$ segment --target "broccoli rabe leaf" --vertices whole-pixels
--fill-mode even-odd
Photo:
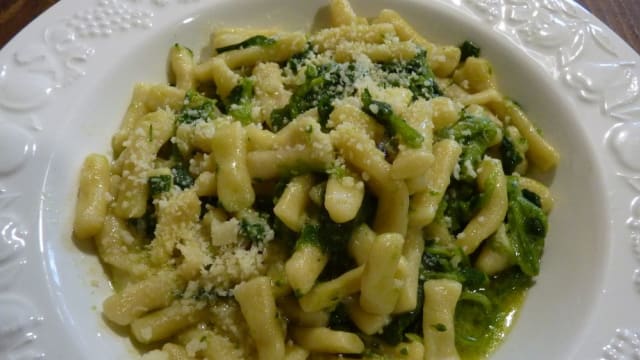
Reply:
[[[178,124],[190,124],[199,120],[206,121],[214,118],[221,113],[220,112],[216,105],[216,100],[208,98],[194,90],[188,90],[185,96],[182,108],[176,116],[176,120]]]
[[[524,159],[522,155],[518,151],[514,143],[514,140],[509,137],[507,132],[503,137],[500,149],[501,153],[501,160],[504,172],[506,175],[510,175],[514,172],[516,168]]]
[[[259,212],[252,210],[244,210],[239,215],[239,234],[246,239],[253,243],[267,242],[273,240],[274,236],[274,231],[269,223],[270,218],[268,214]]]
[[[313,246],[320,248],[324,251],[326,250],[326,244],[321,244],[320,239],[320,225],[312,223],[306,223],[303,227],[296,243],[296,247]]]
[[[395,61],[378,65],[380,69],[387,74],[382,85],[395,86],[400,86],[409,88],[413,95],[414,99],[420,98],[429,99],[442,95],[442,91],[439,88],[435,80],[435,76],[428,64],[427,59],[427,54],[424,49],[420,49],[412,60],[405,61]]]
[[[332,329],[339,331],[358,332],[357,328],[349,316],[347,310],[346,305],[340,302],[336,307],[330,314],[329,318],[329,322],[327,326]]]
[[[503,338],[505,329],[509,324],[514,311],[518,309],[527,290],[533,283],[532,278],[521,272],[519,268],[515,267],[492,277],[489,284],[485,288],[474,291],[463,291],[456,307],[454,319],[456,348],[463,358],[474,357],[478,354],[486,353],[493,349]]]
[[[534,192],[528,190],[523,188],[522,191],[522,195],[528,200],[538,207],[542,209],[542,205],[540,196]]]
[[[138,218],[134,218],[128,219],[128,224],[132,229],[135,233],[139,235],[138,238],[142,238],[150,242],[154,237],[155,230],[157,223],[157,217],[153,203],[149,199],[146,210],[143,216]]]
[[[153,176],[149,177],[148,181],[150,193],[151,196],[155,196],[167,191],[171,190],[172,182],[172,175],[160,175],[158,176]]]
[[[422,259],[422,263],[421,278],[427,279],[449,279],[457,281],[463,284],[466,289],[478,289],[487,285],[489,280],[486,274],[476,269],[472,266],[468,257],[458,246],[444,246],[436,244],[431,240],[425,248]]]
[[[506,228],[507,232],[516,262],[524,273],[530,276],[535,276],[539,273],[539,268],[544,246],[544,240],[547,230],[547,218],[541,208],[524,196],[519,184],[517,177],[508,177],[507,185],[508,197],[508,209],[506,219]]]
[[[436,135],[440,138],[446,138],[453,139],[462,146],[462,153],[459,159],[459,170],[458,179],[469,182],[473,181],[476,177],[476,170],[484,154],[489,146],[493,145],[500,134],[501,130],[497,124],[486,117],[463,114],[461,119],[452,125],[438,131]]]
[[[270,46],[276,43],[275,39],[267,37],[263,35],[256,35],[245,40],[239,43],[234,44],[218,48],[215,49],[218,54],[223,53],[228,51],[242,49],[254,46]]]
[[[459,47],[461,51],[461,54],[460,61],[463,62],[469,57],[479,57],[482,49],[472,42],[473,41],[465,40]]]
[[[244,126],[252,122],[252,99],[254,95],[254,82],[247,78],[242,78],[237,86],[233,88],[226,100],[227,106],[227,113],[240,121]]]
[[[447,226],[450,233],[457,234],[462,231],[475,214],[480,207],[482,198],[482,194],[477,192],[476,185],[477,184],[459,181],[452,179],[450,185],[446,190],[444,198],[440,205],[441,214],[447,219]]]
[[[316,66],[310,64],[305,67],[305,82],[294,90],[289,102],[285,107],[273,110],[271,114],[271,128],[275,131],[280,130],[296,117],[300,114],[315,107],[318,108],[320,124],[324,127],[333,108],[332,101],[335,99],[353,95],[355,91],[353,84],[358,76],[356,71],[355,64],[351,63],[340,63],[331,62]]]
[[[387,130],[393,135],[396,135],[407,145],[414,148],[421,146],[424,140],[423,136],[416,130],[412,127],[402,118],[393,112],[390,104],[381,101],[373,100],[371,95],[367,88],[365,89],[362,95],[363,111],[375,118],[379,122],[385,126]]]
[[[315,53],[313,50],[313,45],[308,42],[305,47],[303,51],[292,56],[287,62],[285,66],[296,74],[305,62],[307,60],[312,57]]]
[[[175,185],[176,185],[182,189],[190,188],[194,184],[194,180],[185,165],[179,163],[171,168],[171,171]]]
[[[417,289],[417,299],[416,308],[412,311],[395,316],[388,325],[385,326],[380,336],[383,341],[391,345],[395,345],[405,340],[405,335],[408,333],[414,333],[418,334],[422,333],[422,312],[424,301],[424,288],[423,286],[425,279],[421,277]],[[421,272],[423,269],[421,266]]]
[[[347,248],[349,240],[354,230],[363,223],[371,221],[373,217],[376,206],[375,199],[371,196],[365,195],[363,202],[355,218],[345,223],[337,223],[332,220],[326,210],[323,207],[318,215],[319,233],[319,240],[322,246],[329,255],[328,262],[319,278],[322,280],[327,280],[332,279],[355,267],[355,262],[350,256]]]

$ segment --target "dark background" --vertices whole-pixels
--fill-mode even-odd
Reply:
[[[575,0],[589,10],[615,31],[638,52],[640,52],[640,0]],[[0,47],[4,46],[11,38],[16,33],[26,25],[39,14],[58,1],[56,0],[0,0]]]

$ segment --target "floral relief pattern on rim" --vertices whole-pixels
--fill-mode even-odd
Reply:
[[[640,124],[631,120],[640,117],[640,83],[635,61],[621,61],[603,30],[590,22],[571,0],[462,0],[464,4],[478,16],[488,20],[498,29],[520,42],[522,48],[543,57],[543,61],[553,64],[550,71],[576,92],[581,100],[598,104],[605,115],[617,121],[608,134],[623,126],[634,129]],[[100,0],[95,8],[87,10],[86,14],[103,7],[105,16],[110,16],[109,4],[120,4],[124,14],[105,23],[83,15],[73,16],[45,29],[42,44],[31,44],[14,53],[10,64],[0,63],[0,107],[17,114],[45,107],[58,90],[70,84],[85,74],[84,67],[95,51],[96,39],[133,28],[145,29],[153,26],[151,6],[162,8],[173,1],[167,0]],[[0,358],[41,359],[46,356],[32,347],[37,336],[34,331],[43,320],[28,301],[8,293],[24,261],[22,254],[27,234],[15,219],[6,214],[10,203],[21,195],[0,188]],[[640,159],[631,159],[626,155],[637,146],[632,136],[607,136],[607,142],[612,148],[613,157],[631,172],[619,173],[640,193]],[[640,331],[621,329],[604,349],[601,359],[608,360],[640,359]],[[20,170],[29,157],[34,155],[36,141],[32,137],[9,150],[22,154],[20,163],[9,166],[0,162],[0,180],[9,173],[13,174]],[[640,262],[640,195],[631,201],[631,215],[627,223],[632,230],[633,248],[636,257]],[[585,47],[595,47],[601,50],[598,58],[584,60],[583,56]],[[585,67],[598,70],[605,75],[596,79],[584,77]],[[640,267],[632,274],[636,285],[640,291]],[[33,150],[21,153],[22,145],[29,143]],[[199,0],[174,0],[175,3],[191,3]],[[13,132],[21,136],[26,127],[21,127]],[[43,130],[35,122],[30,130]],[[135,9],[124,3],[135,4]],[[0,122],[0,126],[13,124]],[[603,62],[598,59],[610,59]]]
[[[605,135],[605,140],[618,170],[616,174],[626,180],[636,192],[640,193],[640,158],[636,156],[640,151],[640,122],[636,121],[640,116],[640,79],[635,61],[622,59],[603,29],[587,20],[576,3],[570,0],[462,0],[473,13],[492,24],[496,30],[516,41],[532,56],[547,66],[553,76],[560,79],[585,102],[597,104],[604,115],[616,122]],[[618,329],[616,336],[603,349],[602,359],[611,360],[640,359],[640,342],[638,333],[628,329]],[[632,253],[640,264],[640,195],[631,200],[631,215],[627,221],[632,242]],[[632,275],[632,285],[640,291],[640,266]]]
[[[27,235],[17,220],[12,217],[0,215],[0,342],[0,358],[19,359],[38,359],[44,356],[33,344],[37,337],[35,329],[42,320],[34,308],[28,301],[6,291],[16,279],[26,262],[23,252],[25,247]],[[20,197],[20,193],[12,193],[0,188],[0,211],[8,209],[11,204]]]
[[[130,29],[147,29],[151,27],[153,14],[149,5],[145,3],[133,8],[123,0],[99,0],[96,6],[74,14],[45,28],[40,41],[26,44],[13,53],[8,62],[0,62],[0,110],[5,110],[10,114],[9,121],[0,121],[0,181],[20,174],[27,162],[36,155],[37,140],[35,134],[45,130],[35,112],[45,109],[57,92],[73,83],[85,74],[86,65],[98,47],[97,39],[104,38],[116,32],[124,32]],[[37,329],[44,320],[32,303],[18,294],[12,289],[26,263],[25,250],[27,234],[20,221],[10,214],[10,205],[21,198],[21,194],[0,187],[0,359],[46,359],[46,354],[38,349],[37,338]],[[149,0],[155,7],[167,5],[169,0]],[[177,0],[178,3],[191,3],[198,0]],[[129,0],[131,4],[139,1]]]

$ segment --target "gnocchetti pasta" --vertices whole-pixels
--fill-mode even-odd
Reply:
[[[393,10],[385,9],[372,19],[357,16],[347,0],[329,0],[331,26],[311,34],[276,29],[224,28],[214,30],[209,46],[214,55],[204,59],[178,43],[169,49],[170,74],[168,84],[137,83],[119,129],[112,137],[112,158],[99,154],[88,154],[81,169],[74,227],[75,239],[93,242],[115,290],[101,306],[106,321],[126,328],[135,343],[145,345],[144,359],[423,359],[427,360],[485,358],[501,342],[540,266],[553,198],[547,186],[526,175],[530,167],[547,172],[556,166],[560,157],[518,104],[500,92],[490,62],[480,55],[480,48],[468,40],[459,45],[440,45],[427,40]]]

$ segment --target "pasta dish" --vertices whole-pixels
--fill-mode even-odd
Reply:
[[[331,26],[311,34],[274,29],[220,28],[213,32],[209,46],[212,55],[202,58],[178,43],[169,48],[169,80],[162,84],[137,83],[119,130],[112,136],[112,155],[89,154],[82,165],[74,226],[75,239],[93,243],[115,290],[103,303],[102,312],[109,323],[126,329],[133,342],[144,347],[143,359],[422,359],[484,359],[502,341],[539,269],[553,200],[548,187],[526,175],[530,167],[547,172],[556,166],[560,157],[515,101],[499,92],[491,65],[476,44],[438,45],[418,34],[396,11],[386,9],[370,20],[356,15],[347,0],[330,0]]]

